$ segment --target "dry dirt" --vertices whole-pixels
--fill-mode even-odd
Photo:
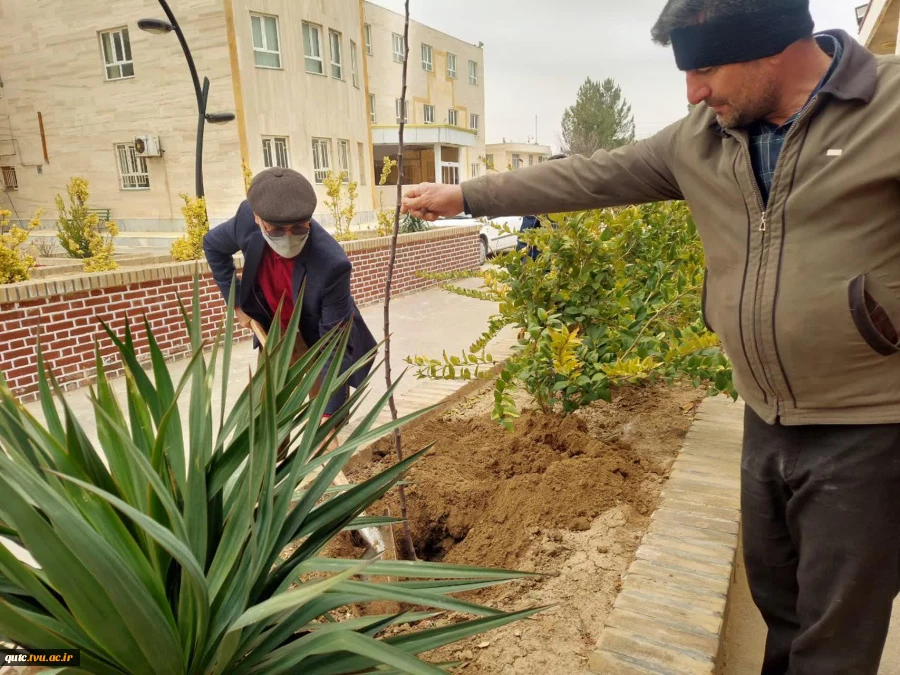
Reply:
[[[435,447],[407,474],[410,524],[420,559],[514,569],[545,574],[542,579],[514,583],[474,594],[472,600],[509,611],[553,604],[536,617],[442,649],[425,657],[434,662],[467,661],[455,671],[464,675],[587,675],[586,663],[659,498],[660,491],[704,393],[688,387],[659,386],[622,390],[611,404],[599,403],[565,419],[528,408],[529,400],[519,395],[523,413],[511,433],[490,420],[492,388],[484,386],[458,395],[438,411],[404,429],[404,446],[410,453],[435,442]],[[393,441],[387,438],[376,445],[372,459],[347,467],[349,481],[357,483],[393,462]],[[370,512],[399,514],[397,494],[391,493]],[[353,558],[360,553],[345,537],[329,553]]]

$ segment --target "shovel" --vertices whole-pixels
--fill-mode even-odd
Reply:
[[[366,549],[361,558],[365,559],[379,558],[397,560],[392,528],[388,526],[362,528],[359,532],[366,544]],[[267,334],[264,328],[256,321],[251,319],[250,328],[264,350],[267,340]],[[342,470],[334,479],[333,485],[338,486],[351,485]],[[365,517],[367,513],[363,512],[359,515]],[[386,542],[392,542],[389,548]]]

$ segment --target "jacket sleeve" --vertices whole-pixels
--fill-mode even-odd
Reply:
[[[235,303],[239,303],[240,293],[240,280],[235,277],[235,269],[233,256],[240,251],[236,232],[237,216],[211,229],[203,238],[203,249],[214,279],[227,302],[232,282],[236,283],[235,294]]]
[[[648,139],[611,151],[598,151],[590,158],[578,155],[503,174],[492,174],[462,183],[464,198],[472,216],[530,215],[536,213],[558,213],[684,198],[672,170],[675,142],[682,122],[678,122]]]
[[[319,325],[319,338],[325,335],[336,326],[352,319],[354,305],[351,293],[351,276],[352,266],[350,262],[345,260],[336,266],[334,273],[330,277],[322,294],[321,315]],[[341,391],[334,394],[329,401],[325,413],[332,414],[338,410],[346,400],[348,393],[345,386]],[[343,372],[352,365],[352,361],[346,357],[353,351],[352,339],[353,335],[351,331],[347,352],[339,370]],[[330,360],[325,370],[331,366]]]

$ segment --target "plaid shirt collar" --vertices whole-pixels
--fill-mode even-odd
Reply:
[[[797,120],[813,103],[814,99],[827,83],[835,71],[843,54],[843,46],[838,38],[828,34],[816,35],[819,45],[825,52],[832,55],[832,65],[810,96],[806,104],[785,122],[779,126],[764,120],[758,120],[747,127],[752,165],[765,203],[767,203],[778,160],[786,135]]]

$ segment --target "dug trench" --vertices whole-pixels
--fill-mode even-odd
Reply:
[[[531,619],[424,655],[434,662],[463,661],[467,664],[456,672],[480,675],[586,675],[586,662],[616,597],[624,574],[658,503],[661,490],[704,393],[687,386],[655,386],[621,389],[611,403],[600,402],[567,417],[539,411],[524,394],[517,397],[522,413],[510,433],[489,418],[494,395],[490,384],[467,388],[432,413],[403,429],[403,445],[407,453],[435,444],[406,476],[409,523],[419,559],[536,572],[544,576],[473,593],[474,600],[508,611],[546,605],[551,607]],[[393,437],[384,439],[350,463],[346,472],[350,482],[359,482],[394,463]],[[346,534],[325,554],[340,557],[358,557],[362,552]],[[399,515],[399,501],[395,490],[374,506],[370,513]]]

